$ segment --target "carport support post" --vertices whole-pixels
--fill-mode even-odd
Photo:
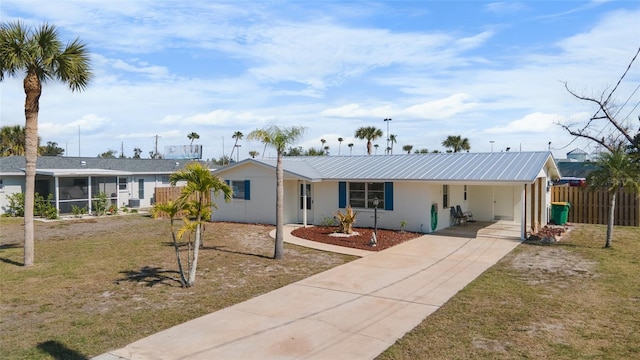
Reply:
[[[303,181],[302,185],[303,201],[303,227],[307,227],[307,201],[308,201],[306,189],[306,181]]]
[[[526,238],[526,189],[527,185],[525,184],[524,183],[521,195],[521,207],[522,205],[521,214],[521,235],[520,239],[524,241]]]
[[[56,210],[58,215],[60,215],[60,203],[59,198],[60,200],[59,193],[60,195],[59,188],[59,177],[55,176],[57,177],[54,177],[54,184],[55,200],[55,204]]]

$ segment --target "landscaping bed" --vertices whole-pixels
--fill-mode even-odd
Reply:
[[[307,227],[301,227],[292,231],[292,235],[297,237],[322,243],[360,249],[375,251],[380,251],[418,237],[424,235],[419,233],[393,230],[378,229],[376,234],[377,242],[376,246],[371,245],[374,229],[370,228],[354,228],[354,233],[350,235],[338,233],[338,227],[332,226],[311,226]]]

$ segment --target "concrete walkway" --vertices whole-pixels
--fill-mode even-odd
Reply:
[[[426,235],[380,252],[366,252],[364,257],[263,295],[179,325],[135,342],[123,348],[98,356],[95,360],[187,359],[373,359],[421,322],[465,286],[518,245],[519,226],[509,223],[497,222],[470,236],[468,230],[461,234],[449,233]],[[290,236],[291,227],[286,233],[285,241],[299,242]]]

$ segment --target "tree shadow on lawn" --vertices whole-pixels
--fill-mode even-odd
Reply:
[[[274,257],[265,255],[238,251],[227,249],[227,246],[205,246],[200,249],[207,250],[212,250],[229,253],[243,255],[258,257],[259,258],[272,259]],[[163,242],[163,245],[172,247],[175,245],[171,242]],[[186,243],[179,243],[179,247],[181,248],[186,246]]]
[[[117,285],[121,281],[126,281],[144,283],[150,287],[159,284],[170,286],[181,286],[180,280],[164,274],[179,274],[179,272],[174,270],[167,270],[157,267],[144,266],[139,270],[130,270],[120,271],[120,273],[125,275],[125,277],[114,281]]]
[[[214,246],[210,247],[204,247],[204,249],[213,250],[229,253],[242,255],[258,257],[259,258],[269,259],[273,259],[273,257],[259,254],[255,254],[251,253],[226,249],[225,250],[226,246]]]
[[[15,243],[11,243],[13,244],[4,244],[0,245],[0,250],[22,248],[22,245]],[[24,264],[25,263],[18,262],[7,258],[1,257],[0,256],[0,261],[13,265],[18,266],[23,266]]]
[[[60,360],[88,360],[89,358],[75,350],[69,348],[65,345],[57,341],[53,340],[50,340],[45,342],[37,344],[37,348],[46,353],[50,355],[53,359]]]

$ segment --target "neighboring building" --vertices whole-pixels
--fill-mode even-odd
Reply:
[[[36,192],[45,197],[52,193],[54,203],[60,214],[71,213],[72,204],[91,212],[94,198],[101,192],[106,193],[111,203],[120,206],[147,208],[154,204],[155,187],[169,187],[169,175],[185,165],[186,161],[158,159],[97,158],[81,157],[38,157],[36,167]],[[0,215],[6,212],[8,203],[7,196],[25,191],[25,158],[21,156],[0,157]]]
[[[567,153],[567,161],[585,162],[586,161],[589,154],[584,151],[580,149],[577,148]]]
[[[450,207],[460,205],[464,211],[471,211],[476,221],[510,220],[522,224],[522,237],[529,228],[547,224],[550,201],[549,185],[561,176],[550,152],[498,152],[492,153],[444,153],[360,156],[284,157],[284,222],[319,225],[349,204],[359,212],[356,225],[362,227],[373,227],[373,199],[378,198],[378,225],[383,228],[399,229],[401,221],[407,221],[406,231],[430,232],[450,226]],[[212,220],[275,224],[276,159],[247,159],[215,172],[234,188],[234,199],[228,204],[219,198],[215,200],[219,208],[212,215]]]

